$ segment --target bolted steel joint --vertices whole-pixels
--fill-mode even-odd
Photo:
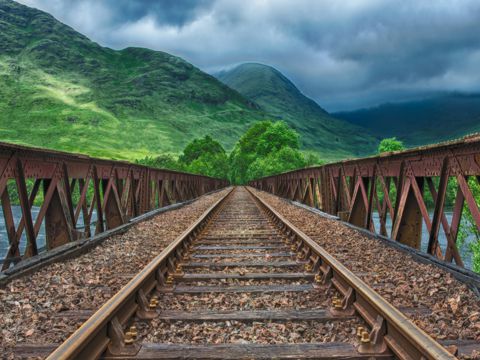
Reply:
[[[130,326],[129,331],[129,332],[134,339],[138,336],[138,334],[136,326]]]
[[[370,342],[370,335],[368,331],[364,330],[363,331],[361,334],[360,341],[363,344],[369,344]]]
[[[124,344],[127,345],[131,345],[135,342],[134,341],[132,334],[129,332],[127,332],[124,337]]]

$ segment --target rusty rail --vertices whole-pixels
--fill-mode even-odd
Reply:
[[[422,221],[429,233],[427,253],[447,262],[453,262],[463,267],[464,261],[458,248],[457,240],[462,218],[468,210],[477,229],[480,230],[480,209],[472,192],[471,181],[478,186],[480,182],[480,135],[474,135],[459,140],[426,147],[417,148],[401,152],[386,153],[379,156],[346,161],[293,171],[252,181],[251,186],[319,209],[329,214],[336,215],[352,224],[369,230],[420,250],[422,233]],[[455,197],[452,206],[452,218],[450,222],[445,213],[448,186],[455,187]],[[447,246],[442,249],[439,243],[439,231],[443,231],[447,240]],[[426,200],[427,196],[433,200],[433,216],[430,215]],[[376,227],[373,220],[374,212],[378,212],[380,227]],[[391,229],[386,226],[389,219],[392,223]]]
[[[456,359],[448,351],[413,323],[404,315],[323,248],[291,223],[268,204],[249,189],[250,193],[276,224],[288,233],[296,252],[300,252],[310,265],[318,283],[325,285],[332,284],[341,295],[341,311],[347,312],[352,310],[364,319],[370,328],[369,335],[370,342],[366,344],[361,344],[358,348],[359,353],[371,354],[374,359],[375,354],[385,354],[390,350],[398,359]]]
[[[205,193],[227,186],[227,181],[196,175],[166,170],[161,170],[124,162],[97,159],[82,155],[0,143],[0,197],[9,245],[2,267],[2,271],[21,260],[37,255],[39,251],[37,240],[43,223],[45,227],[46,251],[75,240],[92,236],[117,227],[127,222],[130,218],[138,216],[156,208],[195,198]],[[15,221],[11,204],[18,201],[21,211],[21,220]],[[25,238],[25,250],[21,254],[20,243]],[[38,213],[34,217],[33,208],[35,204],[39,205]],[[97,221],[92,221],[95,213]]]
[[[106,352],[113,356],[117,355],[121,356],[132,357],[138,352],[138,346],[126,346],[124,342],[124,328],[134,315],[144,319],[153,319],[157,314],[149,308],[147,299],[165,284],[168,274],[174,273],[177,265],[187,251],[190,243],[194,238],[208,223],[233,189],[223,196],[208,209],[187,229],[170,244],[115,295],[108,301],[74,333],[47,358],[50,359],[96,359]]]

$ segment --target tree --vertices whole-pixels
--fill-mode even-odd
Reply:
[[[391,138],[386,138],[381,141],[378,147],[378,153],[380,154],[385,152],[400,151],[405,149],[404,144],[400,141],[396,139],[396,136]],[[396,187],[392,184],[390,184],[389,197],[393,203],[395,201],[397,194]],[[379,193],[378,196],[381,203],[385,196],[383,188],[378,178],[376,182],[377,189],[379,189]],[[426,196],[428,199],[428,192]]]
[[[321,160],[318,154],[310,151],[306,151],[308,152],[304,152],[305,166],[306,167],[318,166],[326,164],[325,163],[325,161]]]
[[[318,165],[322,163],[317,154],[310,152],[304,154],[300,151],[299,134],[282,121],[273,122],[269,121],[263,121],[254,124],[241,136],[229,156],[220,143],[209,136],[192,140],[186,146],[178,160],[170,154],[165,154],[155,157],[147,157],[136,162],[147,166],[184,171],[219,178],[228,178],[232,183],[243,184],[253,179],[265,176],[314,165]]]
[[[277,151],[273,151],[265,157],[258,157],[248,168],[246,176],[249,180],[263,177],[287,171],[305,167],[306,163],[302,153],[297,150],[287,146],[286,146]]]
[[[142,159],[136,161],[136,163],[147,166],[162,169],[166,169],[180,171],[184,170],[184,166],[178,162],[177,158],[170,154],[166,153],[153,157],[146,157]]]
[[[461,225],[459,230],[457,243],[459,248],[466,246],[466,250],[472,254],[472,270],[480,274],[480,233],[475,220],[469,209],[467,204],[465,204],[463,209]],[[476,201],[477,205],[480,204],[480,185],[475,178],[471,177],[468,181],[469,186]]]
[[[281,121],[275,122],[267,121],[263,121],[252,125],[238,141],[230,156],[230,180],[234,183],[245,183],[250,180],[264,176],[304,167],[308,164],[299,148],[299,134],[285,123]],[[318,159],[309,156],[309,162],[317,162]]]
[[[240,149],[242,153],[247,154],[251,154],[255,153],[258,146],[258,143],[261,136],[270,126],[271,128],[272,122],[270,121],[261,121],[252,125],[240,138],[237,143],[235,147]]]
[[[400,151],[405,149],[403,142],[396,139],[396,137],[391,137],[393,138],[386,138],[382,140],[381,141],[378,148],[378,153],[390,152],[395,151]]]
[[[229,164],[227,155],[223,147],[219,142],[214,140],[211,136],[208,135],[202,138],[195,139],[188,144],[183,151],[183,154],[179,157],[179,162],[187,172],[219,178],[227,178],[229,171]]]
[[[256,153],[261,156],[265,156],[273,152],[281,150],[284,147],[288,147],[292,149],[299,149],[299,136],[297,132],[289,127],[285,122],[278,121],[278,122],[273,123],[259,136],[258,141],[256,148]]]
[[[225,179],[228,177],[229,169],[229,165],[228,158],[226,153],[219,153],[215,154],[209,153],[205,153],[193,161],[187,166],[186,170],[192,173],[204,175],[212,177]]]
[[[227,178],[229,171],[229,164],[228,157],[221,144],[208,135],[202,138],[196,139],[187,144],[182,154],[178,160],[172,154],[164,154],[154,157],[146,157],[135,162],[143,165],[157,168],[182,171],[219,178]]]
[[[207,135],[203,138],[195,139],[188,144],[183,151],[183,154],[180,156],[179,161],[187,165],[188,165],[193,161],[208,153],[209,154],[226,154],[226,153],[221,144],[210,136]]]

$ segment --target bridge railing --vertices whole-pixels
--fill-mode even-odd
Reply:
[[[400,152],[386,153],[379,156],[339,162],[326,165],[293,171],[252,181],[249,185],[279,196],[304,203],[356,225],[433,255],[448,262],[454,262],[460,266],[465,266],[465,260],[460,251],[458,239],[462,221],[467,221],[469,227],[480,231],[480,214],[478,200],[475,196],[480,180],[480,137],[475,135],[459,140]],[[441,233],[443,241],[439,241]]]
[[[219,189],[228,185],[227,181],[196,175],[152,168],[125,162],[96,159],[83,155],[52,151],[0,143],[0,199],[4,221],[4,231],[8,237],[6,253],[2,266],[2,271],[23,259],[31,257],[43,250],[49,250],[75,240],[92,236],[117,227],[127,222],[130,218],[138,216],[156,208],[192,199],[208,192]],[[44,242],[44,249],[40,249],[39,238]]]

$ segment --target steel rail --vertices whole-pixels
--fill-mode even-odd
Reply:
[[[365,346],[360,344],[359,352],[372,352],[372,357],[375,352],[384,351],[387,346],[399,359],[456,359],[453,355],[417,326],[358,277],[313,240],[290,222],[251,190],[247,189],[257,202],[269,215],[272,220],[288,232],[293,242],[297,244],[297,249],[304,252],[312,261],[316,261],[317,270],[323,273],[322,281],[326,284],[331,283],[344,297],[342,304],[345,311],[353,308],[372,328],[370,335],[371,343]]]
[[[148,311],[145,307],[145,301],[156,288],[164,283],[164,277],[166,273],[183,256],[183,252],[188,244],[220,208],[226,199],[232,193],[233,187],[225,195],[210,207],[187,229],[170,244],[118,292],[109,300],[47,358],[51,360],[66,359],[96,359],[112,346],[109,351],[114,352],[116,347],[124,348],[123,339],[123,333],[121,329],[135,313],[142,312],[142,316],[149,317]],[[129,349],[136,349],[132,344]]]

